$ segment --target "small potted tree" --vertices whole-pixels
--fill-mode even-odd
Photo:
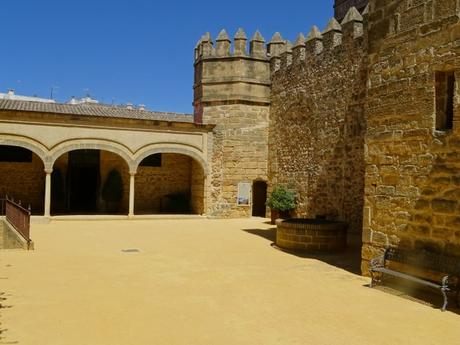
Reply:
[[[295,196],[293,192],[285,187],[280,185],[281,186],[276,186],[265,204],[271,209],[271,224],[275,224],[277,218],[290,218],[290,211],[295,208]]]

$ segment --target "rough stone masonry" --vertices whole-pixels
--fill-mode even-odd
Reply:
[[[381,253],[386,246],[393,245],[460,256],[460,102],[458,82],[460,75],[460,3],[455,0],[372,0],[365,6],[365,2],[336,1],[336,14],[322,30],[315,26],[307,35],[300,34],[293,44],[276,32],[265,50],[264,40],[258,32],[251,40],[250,51],[246,52],[246,35],[240,30],[235,37],[233,53],[230,40],[225,32],[221,32],[214,45],[208,33],[197,44],[195,70],[195,118],[196,122],[215,123],[214,140],[211,214],[227,216],[248,215],[234,206],[237,181],[268,178],[269,190],[280,183],[293,189],[297,195],[296,216],[321,217],[349,222],[351,232],[362,236],[362,270],[366,275],[369,259]]]

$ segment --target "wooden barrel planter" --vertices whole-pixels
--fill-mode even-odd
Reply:
[[[276,243],[277,246],[284,249],[297,250],[314,253],[316,252],[333,253],[345,249],[347,244],[347,223],[341,222],[331,221],[320,219],[287,219],[287,220],[277,220]]]

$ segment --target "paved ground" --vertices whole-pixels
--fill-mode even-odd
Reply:
[[[32,232],[36,247],[36,252],[7,251],[0,253],[0,291],[6,300],[2,300],[0,344],[41,345],[176,345],[215,345],[333,344],[418,344],[460,344],[460,316],[452,312],[442,313],[437,309],[377,290],[365,287],[369,280],[322,261],[286,254],[271,247],[269,226],[259,219],[245,220],[182,220],[92,221],[88,222],[60,221],[45,225],[34,225]],[[122,249],[139,249],[141,252],[123,252]]]

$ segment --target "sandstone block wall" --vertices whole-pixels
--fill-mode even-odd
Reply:
[[[214,133],[211,162],[212,169],[209,199],[208,215],[219,217],[251,217],[252,208],[248,206],[237,206],[238,182],[252,182],[257,179],[267,181],[268,139],[268,126],[269,106],[236,105],[226,105],[205,107],[204,118],[211,123],[217,123]]]
[[[367,273],[369,260],[383,251],[384,247],[390,244],[420,250],[427,250],[460,256],[460,96],[459,92],[460,70],[460,43],[459,2],[454,0],[410,1],[375,0],[370,2],[369,39],[369,73],[366,118],[367,125],[365,158],[366,162],[366,173],[363,246],[363,273]],[[435,74],[439,71],[454,72],[456,77],[454,104],[454,124],[452,130],[436,131],[436,107]]]
[[[237,206],[238,183],[243,182],[252,183],[255,179],[267,181],[268,141],[268,124],[270,93],[270,68],[264,39],[258,31],[253,35],[248,48],[246,34],[240,28],[232,41],[223,29],[214,42],[209,33],[203,36],[197,46],[195,53],[195,80],[194,91],[195,123],[215,124],[209,158],[211,171],[206,213],[213,217],[249,217],[252,213],[252,206]]]
[[[44,205],[45,173],[43,163],[37,155],[32,154],[32,162],[0,162],[0,198],[4,198],[7,195],[16,201],[20,200],[25,207],[31,206],[32,215],[43,215]]]
[[[146,214],[159,213],[161,210],[161,202],[163,198],[170,194],[182,193],[191,196],[192,210],[202,214],[204,185],[204,176],[201,166],[188,156],[177,154],[162,154],[162,167],[153,167],[139,166],[135,179],[135,214],[148,213]]]
[[[190,186],[191,204],[191,210],[193,214],[203,215],[205,212],[205,179],[203,169],[199,163],[192,159],[191,166],[190,174],[191,174],[190,178],[191,188]]]
[[[341,21],[345,16],[348,11],[352,6],[356,7],[359,11],[362,11],[366,6],[369,2],[369,0],[335,0],[334,3],[334,12],[335,18]]]
[[[325,216],[329,219],[346,221],[350,224],[349,231],[361,235],[364,185],[364,134],[365,130],[364,111],[366,76],[366,39],[362,29],[362,17],[360,22],[350,22],[342,27],[332,19],[336,29],[323,34],[313,31],[305,43],[303,36],[299,37],[291,52],[288,45],[279,57],[272,57],[272,91],[270,117],[269,152],[269,179],[271,188],[280,184],[288,186],[297,193],[297,201],[296,216],[303,217]]]

